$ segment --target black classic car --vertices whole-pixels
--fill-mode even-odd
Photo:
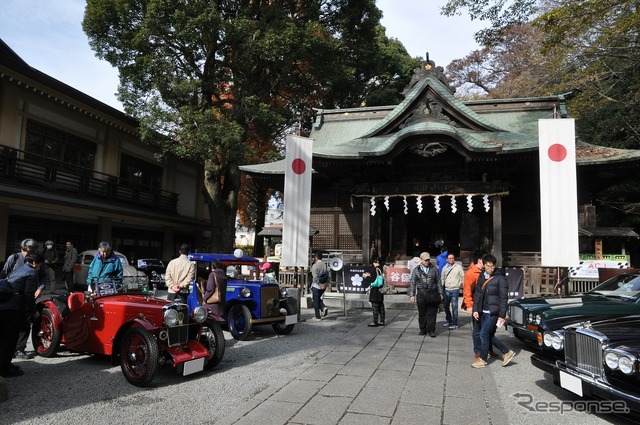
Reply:
[[[607,280],[590,291],[583,294],[562,297],[558,296],[525,298],[512,301],[509,305],[509,312],[506,322],[507,332],[524,342],[546,349],[554,350],[554,344],[561,353],[560,340],[563,331],[563,327],[589,320],[598,321],[618,317],[640,314],[640,274],[635,273],[617,275]]]
[[[146,258],[137,260],[136,269],[137,269],[145,273],[149,279],[149,284],[151,288],[155,284],[157,289],[166,289],[166,285],[165,276],[166,266],[162,260],[149,258]]]
[[[563,360],[550,358],[542,353],[533,354],[531,361],[534,366],[551,374],[555,384],[582,397],[609,400],[611,404],[604,407],[614,413],[640,412],[640,315],[595,322],[588,322],[565,328],[562,339],[557,341],[564,346],[565,355]]]

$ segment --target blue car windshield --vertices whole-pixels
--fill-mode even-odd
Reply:
[[[633,274],[619,275],[607,280],[593,289],[589,293],[623,298],[628,299],[638,299],[640,296],[640,275]]]

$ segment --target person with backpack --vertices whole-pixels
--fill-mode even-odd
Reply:
[[[315,261],[311,268],[312,280],[311,288],[312,294],[312,299],[315,315],[314,320],[319,321],[328,314],[328,309],[321,298],[324,292],[325,285],[329,279],[325,280],[325,276],[328,276],[328,270],[326,265],[322,260],[322,254],[318,252],[314,256]]]
[[[25,263],[26,256],[30,254],[35,254],[38,244],[33,238],[26,238],[20,244],[20,252],[12,254],[5,263],[1,275],[7,279],[12,276],[13,271],[21,268]],[[26,309],[23,314],[23,321],[21,327],[14,357],[22,359],[33,359],[33,354],[26,352],[27,344],[31,330],[32,319],[29,313]],[[39,283],[34,295],[34,299],[39,297],[49,283],[49,279],[44,267],[40,267],[38,270]]]
[[[413,269],[410,279],[410,286],[408,292],[410,299],[410,303],[417,303],[418,313],[419,335],[425,335],[429,333],[430,337],[435,338],[436,336],[435,330],[436,318],[438,312],[438,308],[444,297],[440,276],[438,269],[431,264],[430,259],[430,254],[427,252],[422,252],[419,257],[422,263]]]
[[[22,266],[14,269],[6,280],[6,282],[14,293],[0,302],[0,377],[15,377],[25,374],[19,367],[11,364],[15,353],[24,319],[25,310],[28,314],[30,320],[38,317],[35,300],[35,294],[39,285],[39,271],[44,260],[39,254],[29,253],[24,259]]]

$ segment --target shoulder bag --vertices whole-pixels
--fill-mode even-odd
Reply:
[[[219,289],[217,282],[217,278],[215,274],[214,273],[215,288],[213,293],[210,298],[206,301],[209,304],[213,304],[220,303],[220,298],[218,289]]]

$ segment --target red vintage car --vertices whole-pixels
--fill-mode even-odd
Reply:
[[[195,308],[190,316],[187,304],[159,299],[147,293],[147,288],[136,283],[123,283],[116,280],[110,280],[98,283],[94,292],[73,292],[67,295],[48,294],[39,298],[37,304],[40,315],[34,324],[32,333],[33,347],[41,357],[54,357],[62,343],[71,351],[110,356],[113,365],[120,365],[124,376],[131,384],[142,387],[150,384],[160,366],[172,367],[184,376],[207,369],[211,369],[221,361],[225,348],[224,336],[220,325],[208,319],[205,307]]]

